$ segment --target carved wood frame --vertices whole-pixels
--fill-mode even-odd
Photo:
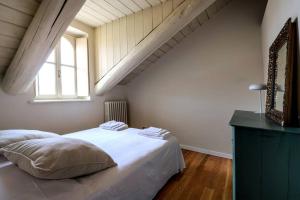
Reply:
[[[296,52],[295,51],[295,24],[291,22],[291,19],[288,20],[271,46],[269,50],[269,58],[268,75],[267,88],[266,111],[266,116],[282,126],[287,126],[292,125],[294,118],[293,120],[294,113],[293,115],[292,104],[293,100],[292,100],[294,76],[293,73],[294,69]],[[275,109],[275,95],[277,91],[278,87],[275,87],[275,83],[277,75],[277,63],[278,53],[284,44],[287,44],[287,51],[285,73],[285,90],[283,100],[283,110],[282,112]]]

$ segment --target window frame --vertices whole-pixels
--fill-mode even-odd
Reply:
[[[45,101],[49,100],[49,102],[65,101],[80,100],[78,101],[86,100],[90,100],[90,82],[89,67],[88,44],[87,45],[87,93],[88,91],[87,96],[78,96],[78,88],[77,81],[78,77],[77,70],[78,69],[77,62],[76,40],[77,37],[66,33],[61,37],[63,37],[71,43],[73,47],[74,51],[74,66],[66,64],[62,64],[61,59],[61,38],[58,42],[55,47],[52,51],[54,51],[55,58],[55,62],[50,62],[46,60],[44,63],[54,64],[55,66],[55,86],[56,92],[55,90],[56,95],[40,95],[39,92],[39,77],[38,74],[34,83],[35,85],[34,90],[35,88],[35,96],[34,101]],[[74,69],[74,84],[75,94],[73,95],[63,95],[62,92],[62,77],[61,75],[62,71],[62,67],[69,67]],[[70,41],[70,37],[74,38],[74,42]],[[88,43],[88,39],[85,41]]]

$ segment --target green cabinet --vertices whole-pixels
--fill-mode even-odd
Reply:
[[[233,128],[233,188],[233,196],[234,200],[300,200],[300,128],[286,128],[279,126],[268,119],[264,115],[246,111],[235,111],[230,123]]]

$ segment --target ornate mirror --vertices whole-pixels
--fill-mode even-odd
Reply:
[[[295,115],[297,118],[296,109],[293,110],[293,86],[295,81],[294,66],[296,64],[295,59],[296,54],[295,49],[295,24],[291,22],[290,18],[286,23],[274,42],[271,46],[269,52],[269,60],[268,73],[267,92],[266,115],[273,120],[283,126],[292,125]]]

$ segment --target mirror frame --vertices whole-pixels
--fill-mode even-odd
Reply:
[[[296,24],[291,22],[291,18],[290,17],[271,46],[269,50],[269,58],[268,75],[267,88],[266,111],[266,116],[282,126],[288,126],[292,125],[295,120],[295,114],[293,110],[293,87],[295,80],[295,74],[293,74],[296,62],[295,61],[296,52],[295,37],[295,30]],[[285,72],[285,89],[283,97],[283,111],[275,110],[275,96],[278,88],[275,87],[278,67],[277,66],[278,53],[285,44],[287,44],[287,50]]]

